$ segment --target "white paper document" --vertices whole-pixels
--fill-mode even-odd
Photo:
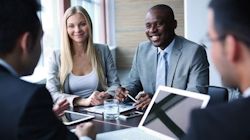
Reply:
[[[83,109],[89,112],[101,114],[103,114],[104,110],[104,105],[97,105],[99,106],[95,106]],[[133,103],[129,103],[123,104],[125,103],[120,103],[119,106],[119,112],[121,113],[126,111],[131,110],[135,108],[133,105]]]

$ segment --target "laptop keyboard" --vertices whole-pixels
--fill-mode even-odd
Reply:
[[[134,128],[125,129],[121,130],[115,131],[99,134],[97,136],[97,140],[160,140],[160,139],[153,136],[144,132],[144,131],[136,127]]]

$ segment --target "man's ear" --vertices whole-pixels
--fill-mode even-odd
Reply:
[[[174,29],[178,28],[177,27],[177,20],[174,19],[173,26]]]
[[[30,50],[31,43],[30,45],[31,41],[31,36],[29,32],[26,32],[22,34],[19,38],[18,43],[17,41],[19,48],[20,46],[20,48],[23,54],[24,53],[28,53]]]
[[[240,59],[241,51],[241,49],[239,43],[236,38],[232,35],[227,35],[225,39],[225,43],[226,51],[227,56],[226,56],[229,61],[234,63]]]

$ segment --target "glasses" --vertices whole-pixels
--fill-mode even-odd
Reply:
[[[221,36],[216,37],[218,38],[210,38],[208,37],[210,42],[212,42],[223,41],[225,39],[225,35],[221,35]]]
[[[202,40],[201,38],[200,44],[209,44],[213,42],[223,41],[225,39],[225,35],[221,35],[215,38],[210,38],[208,34],[206,34],[206,35]]]

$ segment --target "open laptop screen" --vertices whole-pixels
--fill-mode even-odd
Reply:
[[[191,111],[195,108],[204,108],[207,104],[209,100],[209,96],[197,93],[166,87],[160,87],[155,94],[152,100],[153,102],[149,106],[140,125],[147,128],[152,130],[163,134],[173,138],[180,138],[186,133],[189,126],[190,115]]]

